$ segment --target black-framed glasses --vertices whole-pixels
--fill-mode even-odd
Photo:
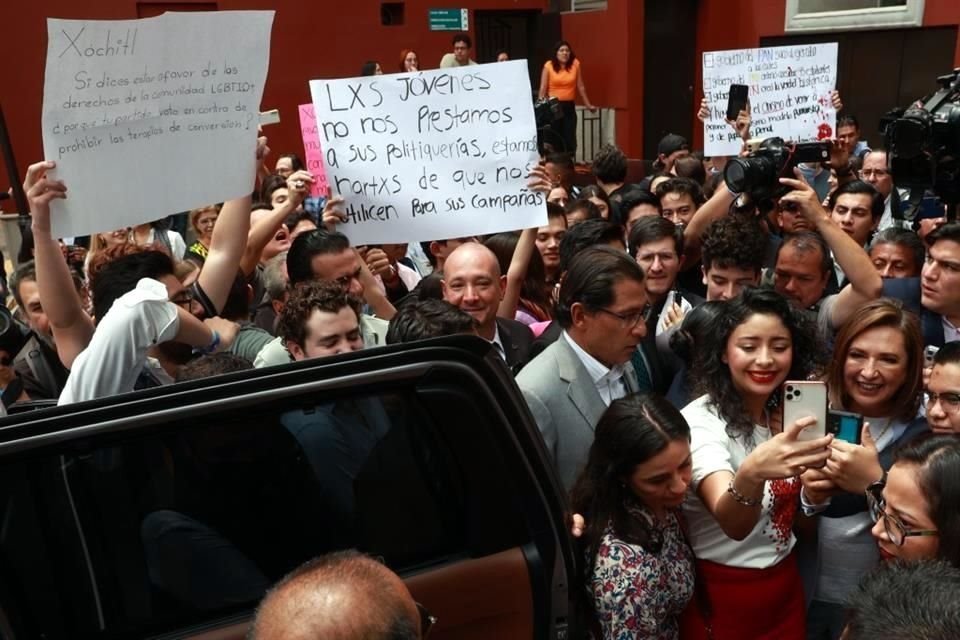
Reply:
[[[928,409],[933,407],[939,402],[943,411],[948,412],[957,412],[960,408],[960,394],[953,392],[938,393],[927,391],[925,403]]]
[[[632,329],[638,325],[643,320],[645,320],[651,308],[650,305],[646,305],[638,312],[627,314],[620,313],[601,307],[596,310],[617,318],[621,321],[622,329]]]
[[[425,639],[434,625],[437,623],[438,618],[430,614],[430,613],[420,602],[415,602],[420,619],[420,626],[421,638]]]
[[[885,531],[890,542],[899,547],[903,545],[906,538],[916,536],[935,536],[940,534],[936,529],[909,529],[895,516],[887,513],[885,501],[882,496],[882,485],[871,485],[866,491],[866,495],[869,512],[874,523],[882,519]]]
[[[189,311],[191,307],[191,304],[194,299],[194,294],[191,288],[185,288],[175,294],[169,301]]]

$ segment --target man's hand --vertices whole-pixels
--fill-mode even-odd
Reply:
[[[55,198],[65,199],[67,189],[63,181],[50,179],[46,173],[55,168],[57,163],[50,161],[43,161],[29,166],[24,180],[23,187],[27,197],[32,217],[32,227],[35,232],[50,232],[50,202]]]
[[[347,222],[347,215],[344,209],[345,199],[341,196],[328,196],[323,210],[321,216],[321,225],[331,232],[335,232],[337,224]]]
[[[681,306],[674,302],[666,311],[666,314],[664,328],[668,329],[682,322],[685,314]]]
[[[843,105],[842,101],[840,97],[839,91],[834,90],[830,92],[831,102],[834,109],[839,112],[843,109]]]
[[[832,145],[830,155],[829,166],[839,173],[849,173],[850,150],[849,145],[843,140],[838,139],[832,141]]]
[[[791,188],[790,192],[781,197],[780,203],[794,203],[803,217],[815,227],[818,222],[829,217],[819,200],[815,191],[805,181],[799,168],[795,167],[794,172],[796,179],[780,178],[780,183]]]
[[[397,270],[391,263],[385,252],[379,248],[369,248],[363,256],[368,267],[373,274],[379,276],[387,288],[393,288],[398,284],[399,278]]]
[[[528,179],[526,187],[530,192],[538,192],[547,196],[554,186],[558,186],[552,180],[544,165],[538,165],[533,167],[527,177]]]
[[[212,330],[216,331],[220,336],[220,342],[215,352],[220,352],[228,350],[235,340],[240,328],[239,324],[219,317],[203,319],[203,323]]]
[[[750,126],[752,121],[751,114],[752,110],[749,100],[746,104],[746,109],[740,111],[736,120],[725,119],[727,124],[734,128],[740,138],[745,142],[750,139]]]
[[[929,218],[921,220],[920,219],[917,233],[921,240],[925,241],[927,235],[931,233],[938,228],[946,224],[947,220],[944,216],[940,218]]]
[[[709,104],[706,98],[702,98],[700,103],[700,107],[696,115],[698,119],[702,124],[706,121],[710,114]]]
[[[288,200],[293,202],[293,208],[300,206],[309,193],[314,180],[313,175],[305,170],[300,170],[291,174],[287,179]]]
[[[258,162],[262,162],[265,157],[268,156],[271,150],[267,145],[267,137],[263,135],[262,127],[258,126],[258,134],[256,152],[256,158]]]

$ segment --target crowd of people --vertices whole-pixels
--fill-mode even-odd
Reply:
[[[913,225],[903,214],[887,151],[865,145],[854,117],[842,114],[829,162],[801,167],[779,179],[777,197],[758,200],[730,190],[722,179],[726,158],[705,158],[675,133],[661,139],[652,172],[638,184],[627,183],[627,156],[615,146],[605,145],[579,180],[570,153],[546,152],[527,186],[547,196],[546,224],[482,237],[427,239],[419,243],[355,247],[339,228],[345,221],[343,197],[310,198],[313,177],[293,152],[272,159],[264,137],[251,149],[264,169],[250,195],[190,211],[180,234],[167,221],[93,234],[88,250],[52,235],[50,203],[69,196],[69,186],[49,176],[54,161],[31,164],[24,184],[31,210],[31,236],[9,285],[19,321],[30,330],[3,332],[0,344],[5,406],[45,399],[63,405],[250,367],[264,367],[445,335],[470,333],[486,341],[515,377],[572,504],[572,527],[585,561],[575,587],[584,619],[597,638],[960,638],[960,224],[945,216]],[[344,602],[378,593],[394,608],[367,621],[408,625],[415,638],[430,616],[416,608],[400,581],[360,556],[346,554],[310,564],[277,585],[262,605],[253,637],[301,637],[283,627],[338,614],[316,594],[341,588]],[[811,417],[785,422],[783,388],[786,381],[824,381],[831,409],[863,419],[859,433],[844,439]],[[577,94],[590,106],[572,47],[563,41],[544,67],[540,95],[558,97],[567,119]],[[471,64],[469,36],[458,34],[440,66]],[[750,112],[729,123],[744,141],[750,139]],[[416,51],[403,51],[398,71],[420,69]],[[348,574],[358,581],[338,588],[336,577]]]

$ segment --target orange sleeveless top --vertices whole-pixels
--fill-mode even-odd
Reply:
[[[547,61],[544,66],[548,74],[548,84],[546,94],[556,98],[561,101],[575,101],[576,95],[577,82],[579,77],[580,63],[579,59],[575,59],[569,69],[561,68],[559,72],[555,71],[553,65],[553,61]]]

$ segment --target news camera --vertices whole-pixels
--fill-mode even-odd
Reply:
[[[937,78],[939,89],[908,107],[891,110],[880,120],[880,131],[884,136],[889,166],[897,187],[910,190],[909,206],[904,215],[908,220],[912,220],[926,191],[931,190],[948,206],[948,216],[952,221],[956,215],[956,205],[960,204],[960,68]]]
[[[791,190],[778,182],[781,177],[794,178],[793,170],[799,163],[821,163],[829,160],[832,147],[830,142],[790,143],[778,137],[764,139],[748,156],[730,159],[724,170],[724,180],[731,191],[747,195],[750,202],[758,204],[778,198]]]

